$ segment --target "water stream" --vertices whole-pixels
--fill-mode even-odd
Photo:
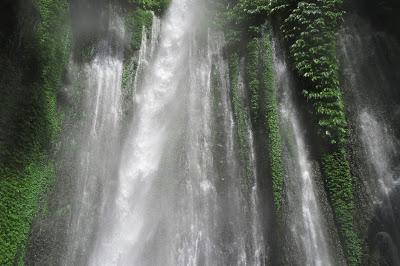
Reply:
[[[397,167],[396,158],[398,158],[399,142],[396,138],[396,132],[391,128],[397,123],[396,118],[400,116],[400,105],[394,101],[399,97],[398,91],[394,89],[400,81],[400,77],[385,70],[400,60],[400,51],[395,40],[384,32],[377,32],[360,17],[349,17],[347,25],[342,31],[340,37],[341,58],[343,67],[343,76],[346,93],[353,101],[355,106],[351,108],[351,113],[356,121],[360,138],[364,149],[365,158],[369,161],[369,166],[371,174],[370,187],[373,202],[379,202],[383,197],[387,197],[391,190],[396,186],[399,173]]]
[[[281,132],[282,138],[287,150],[285,161],[287,174],[287,178],[285,184],[288,201],[288,219],[289,229],[295,242],[295,250],[297,248],[296,265],[314,265],[318,266],[333,265],[332,259],[328,247],[326,225],[326,221],[321,211],[320,200],[318,197],[315,181],[316,176],[309,156],[309,152],[305,140],[304,128],[301,128],[299,114],[300,110],[297,106],[294,99],[293,86],[292,78],[283,55],[279,53],[279,49],[275,48],[274,66],[276,73],[276,84],[280,100]]]
[[[400,156],[399,152],[400,142],[398,129],[400,114],[400,106],[398,102],[400,96],[398,88],[400,80],[400,75],[389,70],[400,63],[400,51],[397,40],[385,32],[378,31],[362,18],[355,15],[349,15],[343,28],[340,33],[339,43],[342,72],[343,86],[347,100],[353,102],[348,108],[348,112],[358,138],[355,140],[359,146],[356,150],[357,156],[362,158],[360,174],[363,180],[363,188],[366,192],[367,202],[375,214],[369,226],[371,248],[379,249],[387,264],[394,265],[400,263],[399,251],[400,245],[400,232],[397,225],[400,220],[400,214],[398,210],[398,201],[400,189]]]
[[[150,50],[154,50],[154,54],[148,58],[141,57],[134,83],[134,116],[130,124],[129,134],[123,145],[116,190],[109,199],[109,208],[102,213],[99,229],[89,261],[91,265],[263,265],[264,250],[256,210],[256,194],[252,200],[247,200],[241,189],[241,179],[237,151],[234,144],[234,125],[222,54],[222,38],[198,29],[201,7],[190,0],[174,0],[163,20],[158,42],[152,37]],[[211,81],[213,60],[218,61],[220,90],[219,106],[224,106],[219,122],[214,120],[215,110]],[[215,140],[215,130],[221,130],[221,139]],[[142,43],[140,54],[145,54],[148,47]],[[153,34],[156,30],[157,23],[153,23]],[[217,152],[218,147],[222,147],[222,153]]]
[[[90,249],[92,240],[96,233],[99,215],[105,207],[106,199],[109,193],[110,183],[117,167],[119,155],[121,107],[122,54],[123,50],[120,45],[112,49],[111,42],[123,39],[125,34],[122,19],[114,15],[110,22],[108,35],[104,40],[100,41],[97,48],[98,52],[92,62],[85,64],[82,68],[82,75],[84,79],[85,92],[84,99],[84,116],[78,139],[80,147],[76,164],[75,191],[73,206],[73,214],[67,235],[68,249],[68,255],[65,259],[65,265],[80,264],[85,264],[86,256]]]

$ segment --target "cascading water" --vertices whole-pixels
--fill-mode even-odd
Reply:
[[[136,96],[136,92],[139,86],[142,85],[143,80],[145,71],[149,64],[149,60],[151,59],[154,54],[156,46],[158,42],[160,36],[160,32],[161,22],[159,18],[153,14],[151,34],[148,41],[148,35],[147,31],[145,27],[143,27],[141,45],[137,61],[137,66],[134,75],[130,75],[130,79],[131,81],[129,85],[132,90],[132,94],[133,100]],[[131,68],[129,73],[133,74],[133,63]]]
[[[342,30],[340,42],[344,81],[346,92],[355,104],[351,111],[357,122],[360,138],[365,150],[365,156],[377,178],[373,178],[370,188],[374,202],[385,197],[396,184],[397,175],[393,171],[396,166],[395,160],[398,156],[398,142],[388,126],[396,120],[384,115],[389,112],[395,117],[400,115],[400,107],[398,103],[391,105],[382,104],[384,100],[392,101],[396,99],[397,92],[392,90],[392,85],[400,80],[398,76],[385,73],[385,67],[400,60],[400,51],[396,45],[396,41],[382,32],[374,32],[360,17],[348,18],[348,26]],[[391,54],[391,58],[386,58],[385,53]]]
[[[304,132],[300,125],[298,114],[299,111],[294,101],[293,91],[293,85],[290,72],[282,55],[278,53],[275,46],[275,54],[274,63],[276,74],[276,85],[280,100],[281,127],[282,131],[281,135],[287,149],[285,161],[287,174],[285,182],[286,192],[288,204],[288,226],[294,240],[298,255],[295,262],[299,265],[333,265],[327,238],[326,221],[322,215],[314,179],[316,176],[310,160],[309,155],[304,138]]]
[[[114,176],[119,154],[119,144],[121,105],[122,51],[121,46],[113,50],[111,43],[114,41],[118,42],[124,38],[124,31],[123,22],[117,15],[110,21],[108,37],[98,44],[98,53],[91,63],[84,66],[84,75],[87,79],[86,83],[85,110],[86,115],[81,130],[80,151],[77,165],[76,192],[72,220],[68,234],[68,254],[65,265],[85,264],[87,253],[90,249],[91,241],[94,236],[97,223],[97,217],[104,207],[104,199],[108,193],[107,189],[110,177]]]
[[[245,73],[243,61],[240,66],[238,81],[238,93],[241,103],[241,104],[246,112],[245,123],[245,127],[247,128],[246,141],[248,148],[247,160],[248,166],[244,166],[250,168],[250,176],[242,177],[243,178],[250,178],[254,180],[251,184],[250,190],[248,195],[250,203],[247,206],[247,202],[238,202],[246,208],[244,215],[251,217],[248,224],[242,225],[245,227],[241,230],[251,230],[251,236],[247,237],[251,239],[250,248],[253,252],[246,260],[251,262],[251,264],[258,265],[264,265],[263,258],[268,250],[267,251],[264,243],[260,217],[260,204],[258,196],[259,191],[257,181],[258,176],[256,164],[256,159],[255,142],[251,123],[250,112],[247,100],[248,98],[248,94],[245,83],[243,73]],[[246,175],[249,174],[245,172],[241,175]],[[248,183],[241,186],[248,186]],[[241,197],[245,198],[249,200],[244,196]],[[247,169],[243,170],[247,171]]]
[[[0,265],[126,266],[225,265],[311,265],[315,266],[352,265],[400,265],[400,31],[396,26],[399,22],[400,2],[395,0],[305,1],[197,0],[0,0],[0,163]]]
[[[389,197],[392,190],[394,188],[399,184],[398,173],[396,173],[392,166],[392,160],[398,156],[397,152],[399,147],[399,143],[397,143],[390,130],[383,122],[380,122],[367,111],[365,109],[359,116],[362,142],[365,144],[364,148],[367,155],[371,160],[372,171],[376,173],[378,177],[374,180],[378,191],[376,200],[378,204],[383,198]]]
[[[186,0],[174,0],[163,20],[159,42],[152,57],[136,83],[135,110],[128,137],[124,145],[119,170],[119,185],[110,201],[108,210],[103,213],[93,251],[89,260],[89,265],[264,265],[265,254],[256,209],[256,195],[250,200],[246,200],[241,188],[241,177],[238,170],[238,157],[234,142],[234,127],[222,53],[222,39],[197,29],[201,17],[199,4]],[[211,89],[213,60],[217,60],[219,74],[217,78],[221,87]],[[216,108],[222,107],[223,114],[219,113],[221,120],[215,122]],[[221,129],[222,138],[216,139],[213,132]],[[219,100],[212,99],[213,90],[218,90]]]
[[[389,35],[375,30],[368,23],[358,16],[353,15],[347,17],[345,27],[341,30],[339,42],[343,84],[347,101],[352,103],[348,108],[348,112],[353,123],[358,136],[357,143],[361,148],[356,150],[358,157],[363,158],[360,175],[364,177],[364,188],[367,193],[367,201],[375,216],[369,226],[371,249],[381,249],[381,254],[390,265],[397,265],[400,261],[399,253],[400,243],[400,232],[398,228],[400,217],[398,210],[398,199],[400,195],[400,166],[399,162],[400,156],[398,152],[400,148],[399,133],[394,129],[398,127],[400,112],[400,106],[397,101],[400,95],[397,89],[400,80],[400,76],[390,71],[392,67],[400,62],[400,53],[398,42]]]

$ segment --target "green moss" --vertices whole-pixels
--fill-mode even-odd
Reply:
[[[55,174],[53,165],[48,162],[48,158],[43,155],[36,155],[38,156],[19,173],[13,173],[11,169],[2,168],[0,174],[0,193],[1,197],[0,204],[0,211],[2,214],[0,222],[0,265],[13,265],[16,260],[23,260],[25,250],[26,240],[30,230],[31,221],[36,213],[38,200],[47,187],[52,178]]]
[[[7,107],[9,120],[5,120],[9,128],[8,132],[1,132],[4,138],[0,144],[4,150],[0,163],[0,210],[2,214],[0,225],[0,265],[13,265],[22,261],[25,250],[25,246],[31,223],[36,211],[37,203],[41,194],[45,191],[54,176],[54,168],[49,158],[51,144],[60,132],[60,116],[57,110],[57,91],[62,83],[62,75],[69,57],[70,47],[70,31],[67,20],[68,12],[68,6],[65,0],[38,0],[33,2],[34,7],[39,15],[39,20],[32,33],[32,39],[24,40],[22,51],[25,57],[30,59],[35,64],[26,66],[10,61],[10,66],[2,66],[6,68],[14,68],[23,82],[19,82],[15,77],[9,78],[7,83],[1,86],[2,91],[6,91],[9,98],[15,100]],[[24,82],[31,79],[27,75],[34,75],[33,82]],[[7,80],[7,77],[1,76],[2,80]],[[14,98],[9,95],[15,94]]]
[[[323,155],[323,168],[329,193],[331,203],[335,213],[336,221],[339,226],[339,230],[342,237],[345,250],[349,265],[360,265],[362,253],[361,245],[361,241],[359,237],[356,233],[353,228],[354,223],[353,218],[354,205],[352,176],[349,170],[350,169],[346,152],[344,149],[339,149],[341,150]]]
[[[159,15],[160,15],[166,10],[169,5],[171,1],[172,0],[128,0],[128,2],[137,6],[144,10],[147,10],[152,11]]]
[[[269,156],[272,178],[272,186],[275,205],[277,211],[280,211],[281,207],[283,189],[284,175],[282,141],[279,129],[279,112],[274,75],[273,58],[272,41],[270,32],[267,30],[261,41],[261,48],[263,51],[263,56],[262,65],[263,73],[261,81],[262,81],[262,86],[265,91],[264,95],[265,113],[266,130],[268,134]]]
[[[130,42],[130,48],[131,52],[139,50],[141,45],[143,30],[147,29],[147,30],[151,29],[152,21],[153,16],[150,11],[146,11],[142,9],[138,9],[132,12],[131,12],[126,16],[125,21],[126,28],[127,32],[131,35]]]
[[[224,105],[222,101],[223,86],[221,78],[221,73],[216,61],[212,63],[211,70],[211,88],[212,102],[213,122],[214,126],[212,131],[213,155],[215,159],[213,160],[216,173],[218,177],[217,188],[220,186],[224,187],[227,184],[223,181],[227,170],[226,157],[227,152],[226,148],[226,133],[224,123],[220,123],[225,119],[224,113],[225,115]]]
[[[129,46],[128,49],[125,49],[124,56],[124,60],[122,78],[123,100],[123,110],[124,116],[128,119],[132,113],[134,89],[132,85],[135,78],[136,72],[138,65],[138,61],[139,51],[142,45],[142,41],[148,41],[147,39],[143,40],[143,36],[149,38],[152,32],[151,32],[153,20],[153,16],[152,12],[141,9],[143,8],[139,8],[127,13],[125,17],[125,26],[129,42]],[[146,33],[146,36],[142,35]]]
[[[247,135],[248,126],[246,122],[246,111],[243,106],[239,95],[239,55],[236,53],[232,53],[229,57],[229,76],[230,86],[231,98],[234,120],[236,125],[237,131],[237,135],[239,143],[239,148],[240,158],[245,169],[245,179],[243,183],[246,191],[250,191],[254,182],[254,178],[252,170],[253,168],[249,159],[250,150]]]
[[[260,113],[260,88],[259,71],[260,53],[259,55],[260,49],[257,37],[250,40],[247,46],[246,65],[246,76],[247,84],[249,89],[250,107],[252,122],[255,125],[257,125],[259,119]]]
[[[57,95],[57,91],[62,85],[62,78],[63,72],[68,61],[71,49],[70,28],[67,22],[68,10],[68,6],[66,0],[36,0],[35,4],[39,12],[41,19],[35,35],[38,43],[39,59],[42,67],[41,76],[41,82],[40,86],[44,96],[42,104],[45,107],[43,115],[44,120],[49,130],[47,135],[38,137],[42,143],[47,144],[57,136],[60,131],[60,126],[56,103]]]
[[[122,80],[122,88],[126,90],[128,85],[132,79],[132,75],[135,73],[138,66],[137,67],[137,63],[135,60],[131,59],[132,60],[127,60],[128,63],[124,63],[123,67]]]
[[[273,197],[276,209],[279,213],[281,209],[283,189],[284,176],[283,157],[282,142],[279,129],[279,112],[274,75],[272,41],[270,29],[263,27],[262,37],[254,38],[250,40],[247,46],[246,65],[246,77],[247,85],[249,89],[250,105],[251,114],[253,125],[256,129],[261,124],[264,132],[266,132],[267,140],[268,163],[271,168]]]

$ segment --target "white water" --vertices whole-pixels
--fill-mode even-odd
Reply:
[[[137,60],[137,67],[134,74],[129,77],[133,80],[132,89],[133,93],[132,94],[135,100],[137,88],[143,85],[142,84],[145,72],[149,66],[149,62],[154,55],[156,46],[158,43],[160,35],[161,21],[157,16],[153,15],[151,33],[150,37],[150,41],[148,41],[149,37],[147,33],[147,29],[143,26],[142,35],[141,46],[139,52]],[[132,66],[131,73],[132,73],[133,68]]]
[[[368,111],[364,110],[359,117],[361,132],[361,138],[364,144],[364,149],[373,167],[373,171],[377,174],[377,178],[375,180],[376,188],[378,188],[378,193],[374,203],[380,204],[383,198],[388,198],[391,192],[396,186],[400,184],[399,173],[397,173],[393,170],[391,160],[396,156],[398,144],[392,135],[388,127],[382,122],[378,122],[376,118],[371,115]]]
[[[149,58],[145,56],[148,46],[142,43],[140,62],[134,84],[135,92],[134,96],[135,110],[128,137],[124,145],[118,173],[118,185],[109,202],[108,209],[103,212],[100,229],[88,265],[263,265],[265,256],[261,228],[256,210],[257,206],[256,185],[253,190],[253,200],[247,201],[241,189],[241,178],[235,145],[234,125],[225,68],[222,56],[222,41],[220,37],[197,33],[202,6],[189,0],[173,0],[163,21],[158,42],[152,35],[150,50],[154,50],[154,56]],[[221,120],[215,121],[216,112],[213,102],[211,80],[212,64],[218,65],[220,86],[218,90],[220,97],[218,105],[224,111],[218,114]],[[217,129],[223,131],[223,140],[216,142],[214,135]],[[215,150],[222,146],[223,153],[217,156]]]
[[[339,55],[342,71],[342,85],[347,102],[351,102],[351,105],[347,105],[349,117],[357,137],[353,146],[356,154],[355,158],[361,158],[356,162],[358,174],[362,179],[360,190],[365,198],[361,203],[366,209],[374,214],[369,225],[368,240],[370,249],[380,257],[379,264],[398,265],[399,261],[398,254],[400,243],[398,202],[400,169],[400,142],[398,132],[400,109],[398,98],[400,77],[397,72],[392,70],[400,63],[400,52],[398,41],[385,32],[380,32],[369,24],[369,22],[355,15],[348,15],[339,36]]]
[[[400,62],[400,51],[395,40],[383,32],[377,32],[361,18],[351,17],[345,27],[341,30],[340,39],[340,47],[343,72],[344,88],[348,97],[352,99],[351,111],[362,148],[360,154],[365,160],[365,173],[369,178],[365,178],[366,188],[370,195],[371,202],[378,205],[387,200],[394,188],[400,184],[399,156],[400,141],[396,138],[393,124],[397,122],[395,117],[399,115],[400,106],[397,102],[393,102],[396,98],[399,76],[390,74],[394,64]]]
[[[248,96],[246,91],[246,87],[244,79],[244,60],[240,64],[238,83],[238,94],[241,101],[241,105],[243,106],[246,113],[246,121],[247,133],[246,140],[249,149],[248,156],[248,162],[251,169],[251,176],[246,178],[250,178],[254,181],[250,181],[251,185],[250,192],[249,191],[250,203],[247,212],[245,215],[250,217],[250,222],[244,226],[251,228],[251,234],[253,255],[246,259],[251,261],[250,265],[264,265],[263,257],[268,250],[265,250],[266,247],[263,239],[260,214],[261,213],[258,192],[259,194],[257,179],[258,176],[256,164],[256,155],[254,137],[251,122],[249,106],[247,102]],[[240,203],[247,207],[245,202]]]
[[[292,94],[293,86],[289,72],[286,63],[283,58],[276,54],[274,60],[276,75],[276,83],[278,88],[278,92],[281,96],[280,109],[282,127],[284,132],[282,136],[289,149],[287,161],[287,167],[288,175],[286,179],[286,184],[288,200],[289,224],[291,232],[296,242],[297,247],[303,255],[298,257],[299,261],[305,256],[304,265],[326,266],[333,265],[327,242],[325,223],[324,219],[321,213],[315,185],[313,170],[304,138],[304,132],[300,125],[297,108]]]
[[[108,188],[118,161],[118,152],[120,128],[121,110],[122,49],[120,47],[112,52],[110,43],[113,38],[124,38],[123,21],[116,15],[110,22],[110,37],[100,42],[98,46],[98,54],[92,61],[83,66],[82,76],[85,81],[84,110],[84,118],[80,130],[79,144],[80,150],[76,167],[76,190],[74,200],[72,221],[68,233],[68,255],[64,261],[65,265],[84,264],[86,255],[90,249],[91,242],[96,230],[98,216],[105,207],[105,199],[108,193]]]

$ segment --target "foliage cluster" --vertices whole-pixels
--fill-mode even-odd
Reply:
[[[342,93],[339,87],[338,71],[338,67],[336,55],[336,32],[342,16],[342,12],[340,8],[341,0],[333,0],[325,1],[320,0],[316,1],[301,1],[291,11],[283,23],[282,28],[285,38],[289,44],[289,52],[299,74],[310,84],[310,88],[303,91],[306,98],[313,104],[314,112],[318,119],[318,123],[322,137],[327,140],[330,144],[337,145],[345,144],[347,140],[348,134],[347,123],[345,115]]]
[[[57,110],[57,90],[61,85],[64,68],[69,57],[70,45],[70,30],[67,23],[68,7],[65,0],[37,0],[32,2],[35,10],[39,15],[39,20],[34,23],[31,35],[23,37],[22,62],[30,62],[27,66],[13,58],[9,60],[10,65],[2,65],[2,73],[16,72],[10,77],[1,76],[1,79],[8,82],[2,83],[1,90],[7,95],[6,100],[12,99],[3,110],[2,122],[7,121],[8,131],[2,132],[0,147],[1,152],[0,169],[1,190],[0,207],[3,215],[0,220],[1,250],[0,265],[15,265],[15,256],[23,257],[25,244],[31,222],[35,213],[38,199],[54,175],[53,165],[49,163],[50,145],[60,131],[60,117]]]

